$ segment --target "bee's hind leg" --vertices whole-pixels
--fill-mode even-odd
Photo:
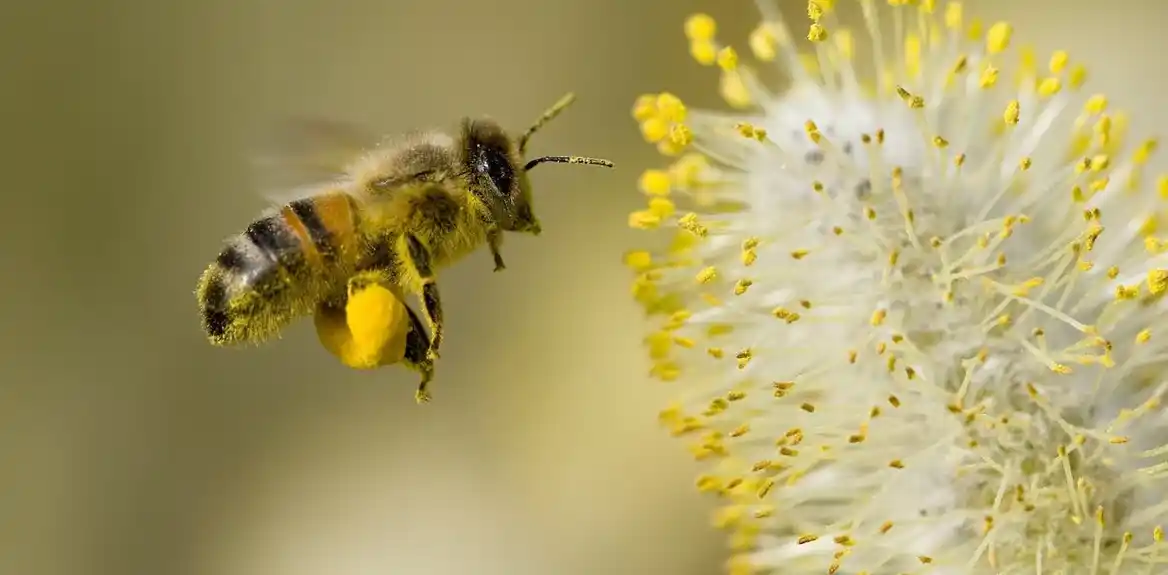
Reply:
[[[421,380],[417,388],[415,395],[416,402],[420,404],[429,402],[431,398],[428,388],[434,373],[434,360],[429,356],[430,341],[421,321],[414,312],[407,305],[407,311],[411,321],[411,327],[407,335],[405,351],[403,362],[406,366],[420,374]]]

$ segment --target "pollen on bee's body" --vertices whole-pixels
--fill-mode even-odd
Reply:
[[[741,52],[721,41],[712,15],[694,15],[683,26],[694,60],[721,75],[717,89],[733,113],[689,109],[669,93],[641,96],[632,110],[646,140],[675,161],[643,173],[638,188],[653,201],[628,219],[631,226],[661,238],[658,247],[629,252],[625,263],[638,274],[633,293],[655,323],[650,355],[683,397],[689,419],[669,427],[702,438],[692,452],[711,472],[700,488],[736,505],[717,524],[730,532],[735,573],[914,572],[924,566],[952,566],[965,573],[1042,572],[1158,572],[1168,567],[1161,525],[1168,522],[1167,428],[1152,412],[1168,389],[1156,376],[1168,368],[1168,342],[1152,326],[1168,321],[1162,223],[1168,176],[1141,178],[1158,146],[1154,137],[1131,146],[1129,122],[1104,94],[1084,92],[1087,74],[1071,52],[1057,50],[1044,59],[1024,46],[1010,22],[971,19],[960,2],[937,0],[844,3],[810,0],[804,21],[790,20],[761,0],[763,17]],[[753,70],[756,65],[774,66],[791,78],[790,88],[771,93]],[[845,10],[857,10],[862,29],[845,28]],[[1096,506],[1107,510],[1106,521],[1089,521]],[[809,38],[810,53],[798,53],[800,38]],[[869,76],[852,64],[877,64]]]

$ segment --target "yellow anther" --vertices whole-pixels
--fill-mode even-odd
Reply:
[[[1143,344],[1148,342],[1151,338],[1151,333],[1150,329],[1144,329],[1137,334],[1136,339],[1137,344]]]
[[[655,215],[662,220],[669,218],[675,213],[676,208],[673,202],[667,198],[661,197],[654,197],[649,200],[648,206],[649,212]]]
[[[678,143],[671,139],[666,139],[657,143],[656,146],[657,151],[662,155],[668,157],[675,157],[681,154],[685,150],[685,146]]]
[[[744,266],[750,267],[755,262],[757,258],[757,254],[755,250],[743,250],[741,256],[741,260]]]
[[[724,70],[729,71],[736,69],[738,64],[738,56],[736,51],[731,47],[727,46],[718,51],[716,63]]]
[[[1025,157],[1020,160],[1019,164],[1019,168],[1023,171],[1029,170],[1032,166],[1032,159],[1029,157]]]
[[[706,350],[708,355],[715,359],[720,359],[724,357],[724,350],[719,347],[711,347]]]
[[[1017,125],[1020,119],[1020,103],[1016,100],[1012,100],[1008,105],[1003,115],[1003,119],[1007,125]]]
[[[744,369],[748,365],[752,358],[752,353],[750,349],[746,349],[736,354],[737,368],[740,370]]]
[[[753,54],[758,60],[767,62],[772,61],[777,57],[777,39],[770,26],[764,23],[759,26],[752,31],[749,37],[749,45]]]
[[[1044,282],[1043,278],[1039,277],[1035,277],[1027,280],[1018,286],[1013,293],[1020,297],[1026,296],[1030,290],[1036,287],[1041,286]]]
[[[660,117],[654,116],[642,122],[640,126],[642,134],[645,140],[650,143],[656,143],[665,139],[670,134],[670,127],[668,123]]]
[[[639,182],[639,187],[642,192],[651,196],[669,196],[671,188],[671,179],[668,173],[661,170],[651,169],[645,171],[641,176]]]
[[[882,309],[877,309],[872,315],[870,319],[870,324],[874,326],[878,326],[882,325],[885,319],[887,314],[886,310]]]
[[[658,114],[657,107],[657,97],[650,94],[646,94],[638,97],[634,105],[633,112],[633,117],[639,122],[643,122]]]
[[[999,22],[990,27],[986,37],[986,48],[988,53],[992,55],[1000,53],[1006,50],[1009,46],[1013,30],[1010,24],[1006,22]]]
[[[1083,244],[1085,250],[1089,252],[1093,250],[1096,241],[1104,230],[1103,226],[1102,226],[1097,223],[1093,223],[1088,229],[1085,236]]]
[[[1132,161],[1137,164],[1142,164],[1146,163],[1151,155],[1158,147],[1158,141],[1155,139],[1150,139],[1143,142],[1139,148],[1134,152]]]
[[[735,128],[743,137],[760,140],[765,139],[766,132],[765,129],[758,128],[749,123],[744,122],[736,124]]]
[[[962,73],[967,69],[968,65],[968,59],[966,55],[961,55],[954,64],[951,72],[954,76]]]
[[[1053,74],[1061,74],[1065,69],[1069,62],[1069,54],[1065,51],[1060,50],[1053,52],[1049,64],[1049,71]]]
[[[1086,80],[1087,71],[1084,65],[1077,65],[1072,70],[1070,74],[1069,81],[1070,86],[1075,89],[1081,87]]]
[[[804,131],[812,142],[818,144],[822,140],[822,136],[815,122],[811,120],[807,120],[804,125]]]
[[[1038,88],[1039,95],[1046,97],[1052,96],[1058,93],[1062,89],[1061,81],[1055,77],[1048,77],[1041,81]]]
[[[811,42],[822,42],[828,38],[828,33],[825,27],[818,23],[814,23],[810,25],[807,37]]]
[[[685,30],[685,34],[690,41],[711,40],[714,38],[717,29],[715,20],[709,15],[702,13],[698,13],[690,16],[686,19],[684,26]]]
[[[712,492],[721,490],[723,485],[722,481],[716,477],[708,475],[698,476],[695,485],[700,492]]]
[[[807,14],[809,19],[817,23],[824,15],[824,11],[821,5],[815,0],[810,0],[807,4]]]
[[[992,88],[996,83],[998,78],[999,72],[996,67],[987,64],[981,73],[979,80],[979,84],[981,88],[986,89]]]
[[[697,215],[694,213],[688,213],[680,218],[678,221],[678,227],[698,237],[705,237],[708,233],[708,228],[698,222]]]
[[[963,10],[963,5],[959,2],[951,2],[947,5],[944,19],[946,27],[952,30],[959,30],[962,28]]]
[[[948,147],[949,143],[946,139],[940,136],[935,136],[933,139],[933,143],[935,147],[942,149]]]
[[[979,18],[974,17],[970,22],[966,32],[967,39],[972,42],[976,42],[982,38],[984,30],[984,22]]]
[[[647,251],[640,250],[627,252],[624,257],[624,264],[632,270],[640,272],[645,271],[652,267],[652,259],[651,254]]]
[[[736,284],[734,290],[734,295],[743,295],[753,284],[752,280],[746,279],[740,279]]]
[[[728,104],[736,108],[746,108],[752,105],[753,101],[750,91],[741,73],[737,71],[723,71],[719,83],[719,93]]]
[[[1153,296],[1157,296],[1162,294],[1168,290],[1168,270],[1160,269],[1153,269],[1147,273],[1146,280],[1149,290]]]
[[[897,85],[896,90],[899,97],[912,108],[916,109],[924,107],[924,101],[921,97],[913,95],[904,88]]]
[[[670,141],[680,146],[686,146],[692,143],[693,137],[692,132],[685,124],[675,124],[671,129],[669,135]]]
[[[712,266],[703,269],[697,274],[695,278],[698,283],[705,284],[714,280],[717,276],[717,270]]]
[[[654,229],[660,226],[661,219],[652,213],[646,210],[631,212],[628,220],[629,226],[636,229]]]
[[[1098,94],[1090,97],[1084,105],[1084,111],[1090,114],[1099,114],[1105,111],[1108,105],[1108,101],[1105,95]]]
[[[667,92],[658,95],[656,101],[656,105],[658,112],[663,119],[669,122],[683,122],[686,118],[687,109],[681,100],[676,96]]]
[[[718,49],[717,45],[713,41],[707,40],[696,40],[690,42],[690,52],[691,56],[695,61],[704,66],[711,66],[716,62]]]
[[[771,314],[778,319],[782,320],[789,324],[798,321],[801,317],[799,313],[790,310],[781,306],[773,309]]]
[[[809,254],[809,250],[803,249],[798,249],[790,252],[790,257],[797,260],[801,260]]]

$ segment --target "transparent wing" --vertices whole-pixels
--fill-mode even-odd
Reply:
[[[256,147],[252,157],[253,170],[260,192],[268,198],[284,200],[291,196],[303,196],[345,180],[347,168],[367,151],[376,147],[382,139],[370,130],[352,123],[317,117],[289,117],[271,127]]]

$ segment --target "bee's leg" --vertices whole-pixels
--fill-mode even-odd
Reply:
[[[430,324],[432,334],[429,345],[428,356],[432,359],[436,359],[443,339],[443,316],[440,298],[430,261],[430,253],[424,244],[413,235],[408,235],[406,239],[410,258],[421,282],[421,299]]]
[[[429,355],[430,342],[422,323],[413,310],[407,307],[407,311],[411,321],[411,327],[407,336],[405,352],[403,363],[409,368],[419,372],[421,379],[415,394],[416,403],[422,404],[430,401],[431,396],[427,388],[433,377],[434,369],[434,361]]]
[[[494,262],[494,272],[502,271],[506,268],[500,252],[501,245],[503,241],[503,235],[501,230],[495,226],[491,226],[487,232],[487,237],[488,243]]]

